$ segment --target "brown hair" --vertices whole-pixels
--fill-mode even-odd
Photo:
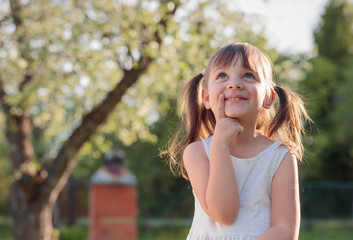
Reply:
[[[187,82],[181,102],[180,101],[181,119],[180,125],[174,136],[169,141],[168,149],[161,153],[169,156],[169,165],[173,173],[180,173],[185,179],[187,176],[182,159],[182,153],[187,145],[200,139],[205,138],[213,134],[215,128],[216,120],[212,111],[204,106],[200,94],[201,89],[200,84],[202,79],[204,80],[202,85],[207,87],[208,78],[212,68],[219,66],[227,67],[240,58],[241,58],[244,67],[258,73],[259,77],[266,83],[267,94],[271,94],[273,90],[277,93],[278,99],[276,106],[269,109],[262,109],[256,125],[256,129],[270,139],[282,141],[299,160],[302,158],[303,150],[301,139],[301,134],[303,131],[302,119],[310,120],[305,110],[303,102],[297,94],[287,89],[275,85],[272,78],[272,64],[268,57],[257,48],[247,43],[234,43],[223,47],[212,56],[207,67],[205,77],[200,73]],[[278,108],[275,113],[273,108]]]

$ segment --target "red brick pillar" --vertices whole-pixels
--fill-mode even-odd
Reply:
[[[104,161],[104,165],[96,172],[92,178],[92,183],[90,193],[90,227],[89,234],[90,240],[137,240],[138,236],[137,215],[137,197],[136,178],[122,165],[122,157],[120,153],[115,151],[112,151],[107,154]]]

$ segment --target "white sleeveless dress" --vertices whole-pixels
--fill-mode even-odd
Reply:
[[[288,148],[282,145],[281,142],[274,142],[273,144],[253,158],[246,159],[242,159],[231,156],[232,160],[238,187],[240,199],[240,206],[239,213],[233,224],[229,225],[223,225],[211,219],[203,210],[195,194],[194,193],[195,203],[195,210],[192,225],[186,240],[254,240],[270,228],[271,214],[271,185],[272,179],[279,165],[288,151]],[[208,157],[212,139],[212,136],[202,140]]]

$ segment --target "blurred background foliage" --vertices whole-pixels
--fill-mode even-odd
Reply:
[[[311,139],[308,143],[309,154],[307,158],[308,165],[305,168],[304,175],[306,180],[353,181],[353,112],[351,109],[353,102],[353,16],[353,6],[351,2],[343,1],[330,1],[327,6],[320,23],[314,34],[317,50],[317,55],[309,59],[310,68],[306,73],[306,77],[299,83],[305,90],[309,112],[315,123],[315,130],[310,135]]]
[[[321,21],[314,34],[316,47],[311,54],[288,55],[279,52],[267,42],[264,32],[265,27],[256,16],[247,16],[243,13],[229,10],[226,1],[183,1],[163,38],[163,44],[160,52],[152,42],[148,47],[149,54],[157,59],[135,85],[131,87],[108,120],[82,149],[80,161],[73,174],[74,178],[84,183],[89,183],[90,177],[101,165],[104,153],[112,149],[122,149],[126,155],[125,163],[138,179],[139,199],[139,212],[142,217],[190,217],[193,213],[193,200],[189,184],[179,177],[172,176],[164,160],[159,157],[159,151],[165,147],[178,122],[178,98],[186,81],[202,71],[211,55],[220,47],[230,42],[245,41],[258,47],[268,54],[274,63],[275,76],[277,83],[297,90],[306,98],[308,110],[315,124],[308,127],[309,135],[304,139],[308,152],[301,166],[301,180],[320,180],[353,181],[353,112],[351,108],[353,101],[353,17],[353,4],[344,0],[330,0]],[[31,117],[35,126],[32,138],[37,164],[42,164],[56,153],[58,149],[77,125],[82,115],[98,104],[123,75],[121,69],[131,69],[139,58],[139,40],[136,36],[143,32],[152,32],[160,19],[161,4],[173,9],[172,2],[164,1],[83,1],[50,1],[28,0],[20,1],[24,8],[23,17],[26,27],[22,32],[17,32],[13,23],[5,17],[9,10],[8,0],[0,0],[0,72],[6,81],[5,92],[10,95],[9,102],[31,106]],[[12,178],[7,144],[5,138],[5,118],[0,111],[0,212],[6,212],[6,198]],[[24,95],[17,87],[21,78],[29,68],[38,79]],[[18,38],[26,38],[28,44],[17,45]]]

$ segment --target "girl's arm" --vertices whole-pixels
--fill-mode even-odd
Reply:
[[[217,121],[210,150],[210,159],[207,158],[202,142],[196,142],[189,145],[185,150],[183,156],[184,165],[195,193],[203,209],[211,218],[220,223],[225,224],[232,224],[238,215],[239,207],[239,196],[233,164],[231,160],[230,147],[235,138],[243,129],[236,119],[227,118],[225,115],[224,94],[220,94],[218,104],[218,108],[215,114]]]
[[[237,216],[239,209],[239,199],[236,181],[232,163],[230,158],[230,154],[227,154],[227,150],[222,150],[222,148],[216,149],[211,154],[209,161],[201,141],[190,144],[184,151],[183,159],[191,185],[203,209],[213,220],[226,225],[232,224]],[[212,160],[212,154],[214,159],[217,154],[217,159]]]
[[[274,239],[279,240],[297,240],[299,235],[300,217],[300,211],[299,190],[298,177],[297,162],[295,157],[291,152],[287,153],[279,167],[272,181],[271,206],[271,228],[258,238],[258,240]]]

